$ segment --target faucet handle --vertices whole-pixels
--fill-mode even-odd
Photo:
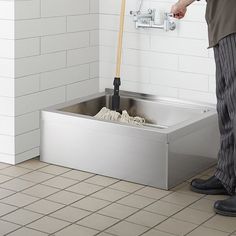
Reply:
[[[138,20],[138,16],[142,13],[139,11],[130,11],[130,15],[133,16],[134,23],[135,22],[139,21]]]
[[[172,13],[165,12],[164,14],[164,18],[167,19],[171,20],[169,19],[174,17],[174,14]]]
[[[151,21],[155,22],[153,21],[155,21],[156,13],[156,9],[149,9],[149,12],[151,16]]]
[[[174,15],[173,13],[169,13],[165,12],[164,15],[164,29],[167,31],[171,30],[172,31],[176,29],[176,24],[171,18],[175,17],[174,16]]]

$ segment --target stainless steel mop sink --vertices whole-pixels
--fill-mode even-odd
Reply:
[[[41,160],[50,163],[107,176],[165,189],[169,189],[215,164],[219,145],[219,140],[217,114],[214,105],[161,97],[130,92],[121,91],[121,110],[127,110],[131,116],[140,116],[146,118],[146,124],[141,126],[109,121],[100,120],[93,117],[105,106],[111,108],[111,98],[113,90],[107,89],[104,92],[51,107],[42,111],[41,134]]]

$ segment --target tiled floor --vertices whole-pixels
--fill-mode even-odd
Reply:
[[[47,164],[35,159],[16,166],[12,166],[0,163],[0,235],[19,236],[41,236],[45,235],[64,236],[90,236],[94,235],[103,236],[136,236],[140,235],[147,236],[171,236],[175,235],[204,236],[219,236],[236,235],[236,218],[229,218],[216,215],[213,211],[212,206],[215,200],[225,198],[225,196],[207,196],[194,193],[189,190],[189,180],[171,191],[166,191],[84,172]],[[213,173],[213,168],[199,175],[205,178]]]

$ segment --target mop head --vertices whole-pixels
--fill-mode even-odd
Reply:
[[[122,114],[119,114],[121,113],[109,109],[105,107],[103,107],[100,111],[100,112],[95,115],[95,118],[106,120],[122,122],[123,123],[135,124],[136,125],[141,125],[145,123],[145,119],[137,116],[135,117],[129,116],[128,112],[126,110],[122,111]]]

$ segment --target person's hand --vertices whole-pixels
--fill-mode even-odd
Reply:
[[[183,4],[183,3],[179,1],[180,2],[178,2],[172,6],[171,11],[172,14],[173,12],[174,17],[178,19],[182,19],[185,15],[187,11],[187,6]]]

